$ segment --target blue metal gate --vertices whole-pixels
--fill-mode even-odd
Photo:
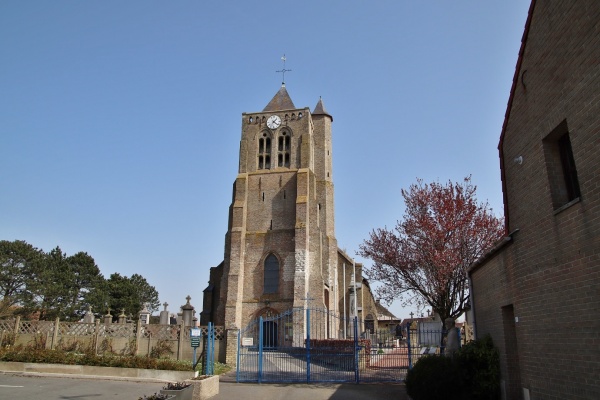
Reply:
[[[364,382],[403,381],[408,367],[408,353],[399,346],[387,348],[377,348],[365,334],[360,334],[358,320],[345,321],[327,310],[298,308],[276,315],[261,316],[241,331],[238,338],[237,382],[303,382],[307,383],[326,382]]]
[[[193,369],[205,375],[214,375],[215,351],[215,327],[213,323],[209,322],[207,327],[199,328],[200,334],[198,340],[202,339],[202,351],[199,357],[197,357],[197,346],[198,348],[200,343],[194,344],[194,338],[192,334],[193,329],[189,330],[186,334],[189,333],[193,350]]]
[[[214,375],[214,370],[215,348],[215,331],[213,323],[209,321],[206,337],[206,359],[205,372],[204,370],[205,375]]]

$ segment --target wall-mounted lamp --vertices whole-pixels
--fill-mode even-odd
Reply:
[[[513,159],[514,163],[516,163],[520,165],[523,163],[523,156],[519,156]]]
[[[529,71],[525,70],[521,73],[521,83],[524,89],[526,89],[527,82],[526,80],[527,72]]]

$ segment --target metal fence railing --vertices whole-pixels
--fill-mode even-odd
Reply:
[[[444,329],[443,329],[440,322],[439,327],[424,324],[420,324],[416,329],[407,329],[406,345],[407,349],[408,366],[409,370],[419,358],[428,355],[443,355],[445,351],[445,339],[448,332]],[[459,329],[458,334],[459,343],[462,342],[460,330]]]
[[[372,332],[359,335],[358,321],[355,317],[348,324],[336,315],[326,310],[314,309],[295,309],[276,315],[263,316],[250,323],[247,328],[239,332],[237,362],[237,382],[303,382],[307,383],[324,382],[394,382],[403,381],[409,368],[409,349],[405,342],[388,331]],[[346,327],[344,335],[340,333],[339,326]]]

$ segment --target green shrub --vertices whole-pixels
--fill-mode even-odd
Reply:
[[[38,333],[33,336],[33,337],[29,343],[29,347],[30,347],[37,349],[46,349],[47,335],[43,333]]]
[[[77,353],[65,352],[61,350],[37,349],[30,347],[17,346],[9,348],[0,349],[0,361],[65,364],[130,368],[155,369],[165,370],[192,371],[192,365],[190,361],[180,361],[169,359],[157,359],[145,356],[133,356],[99,355],[92,353]]]
[[[0,343],[0,347],[7,347],[14,346],[15,344],[16,338],[16,334],[14,333],[9,333],[5,331],[4,331],[2,335],[2,339]]]
[[[498,350],[494,347],[491,337],[488,335],[482,339],[466,344],[452,357],[436,356],[426,356],[419,359],[408,373],[406,379],[407,394],[414,400],[456,399],[473,400],[496,400],[500,398],[500,367]]]
[[[79,341],[75,339],[73,340],[66,340],[63,338],[61,338],[58,343],[57,348],[63,351],[68,352],[74,352],[82,350],[84,348],[83,344]]]
[[[229,372],[232,368],[232,367],[226,364],[215,361],[214,364],[214,374],[216,375],[220,375]]]
[[[458,353],[456,359],[464,381],[468,386],[469,399],[476,400],[495,400],[500,398],[500,369],[499,352],[494,346],[491,336],[487,335],[479,340],[470,342],[463,346]]]
[[[421,357],[412,368],[407,372],[406,383],[407,394],[414,400],[452,400],[461,398],[461,376],[453,359],[448,357],[433,355]]]
[[[163,358],[169,356],[173,354],[173,350],[172,343],[167,340],[158,340],[155,345],[150,352],[150,357],[157,358]]]

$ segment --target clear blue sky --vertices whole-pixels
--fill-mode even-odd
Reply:
[[[405,207],[399,191],[421,178],[427,181],[457,181],[471,174],[481,202],[487,200],[499,216],[503,209],[497,146],[529,5],[528,0],[478,1],[210,1],[1,1],[0,10],[0,240],[23,240],[46,251],[58,246],[69,255],[83,250],[93,256],[105,277],[114,272],[143,275],[176,313],[188,294],[199,313],[209,269],[222,261],[232,185],[236,176],[242,112],[260,112],[281,86],[281,55],[287,55],[286,87],[296,106],[314,108],[320,95],[333,118],[333,145],[337,235],[339,246],[352,256],[373,228],[395,225]],[[402,319],[412,311],[394,303],[389,309]]]

